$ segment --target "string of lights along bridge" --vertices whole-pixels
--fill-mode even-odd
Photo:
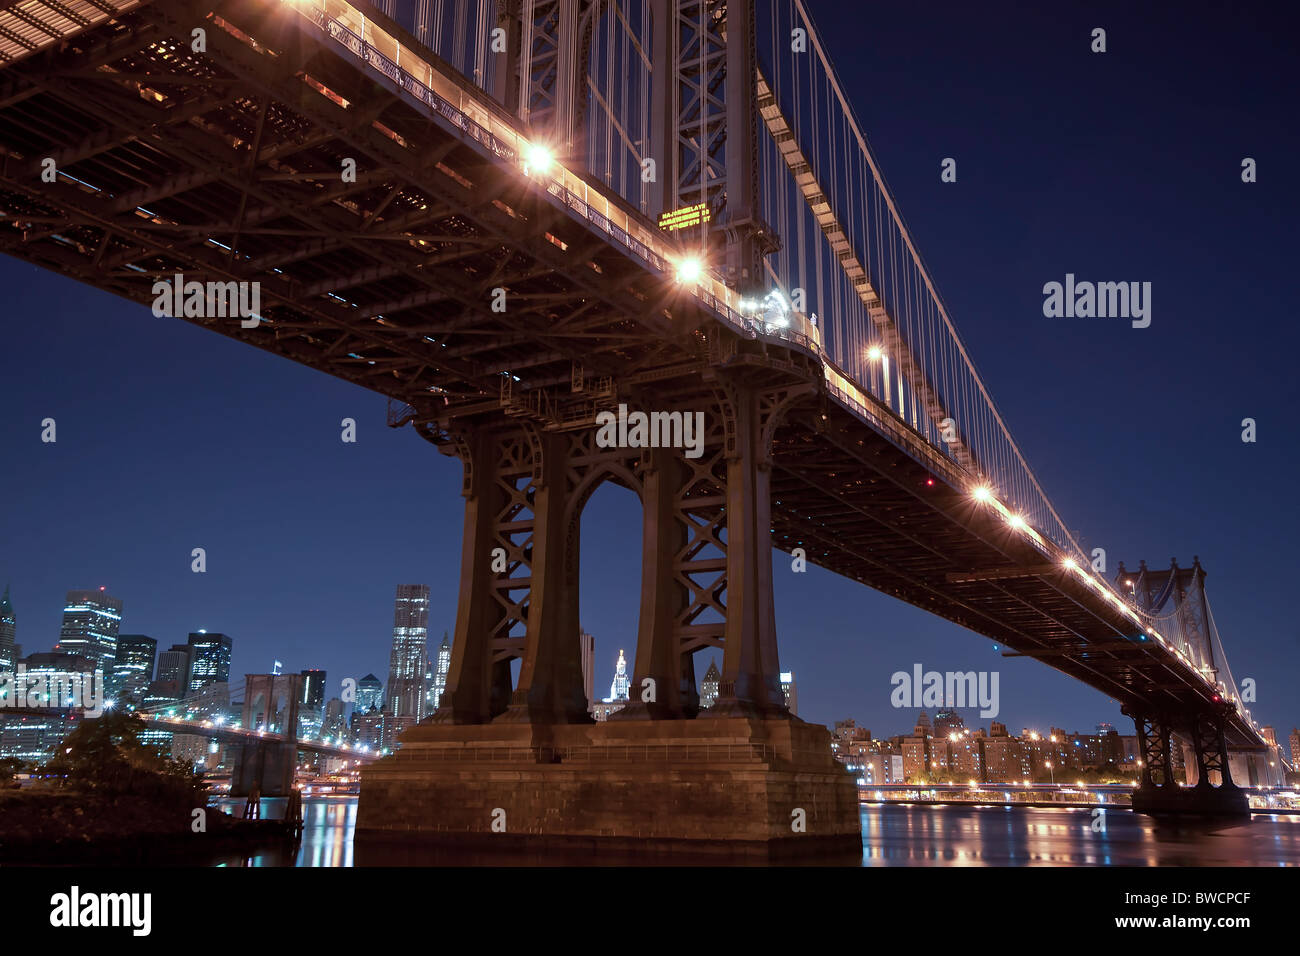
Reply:
[[[520,786],[537,788],[519,826],[562,836],[628,832],[627,783],[646,779],[646,765],[594,763],[631,741],[656,745],[680,774],[651,788],[662,808],[679,782],[725,783],[737,768],[690,757],[693,737],[754,743],[754,765],[821,810],[810,829],[829,842],[857,839],[856,799],[831,760],[826,732],[789,715],[780,690],[770,545],[960,624],[1088,683],[1118,701],[1138,726],[1145,775],[1135,805],[1175,812],[1187,802],[1169,773],[1170,736],[1189,737],[1197,756],[1199,806],[1240,811],[1230,763],[1264,752],[1258,727],[1240,700],[1209,605],[1201,566],[1140,569],[1113,582],[1098,574],[1039,484],[978,370],[898,209],[804,0],[357,0],[174,0],[130,3],[26,1],[0,10],[1,245],[4,252],[147,305],[157,282],[258,283],[256,315],[185,315],[183,319],[389,396],[391,426],[408,427],[463,465],[465,505],[459,606],[447,689],[435,717],[405,733],[401,749],[364,771],[358,826],[434,834],[489,832],[470,806],[430,819],[420,805],[461,807],[462,761],[524,760]],[[656,689],[597,726],[587,723],[578,646],[579,518],[595,487],[608,480],[635,491],[643,505],[641,594],[631,686]],[[620,408],[704,415],[703,455],[662,447],[606,447],[596,441],[596,416]],[[790,837],[772,790],[727,791],[721,840],[780,845]],[[585,773],[606,798],[604,812],[580,821],[563,810],[563,789]],[[691,840],[713,824],[658,813],[636,839]],[[695,676],[697,654],[723,652],[718,701],[702,715]],[[548,753],[594,761],[557,783]]]

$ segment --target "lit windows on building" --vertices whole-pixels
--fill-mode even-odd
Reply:
[[[106,589],[102,587],[94,590],[72,590],[67,592],[59,640],[55,647],[56,651],[79,655],[91,661],[94,669],[103,670],[106,676],[112,673],[116,657],[117,638],[122,616],[122,602],[106,593]]]
[[[702,682],[700,696],[700,706],[705,709],[709,708],[716,702],[719,692],[721,676],[716,664],[716,660],[711,660]]]
[[[188,645],[191,649],[191,663],[190,678],[187,685],[189,691],[193,692],[212,682],[229,682],[232,651],[232,640],[228,635],[201,630],[188,635]]]
[[[429,605],[429,587],[425,585],[402,585],[397,588],[395,605],[393,634],[385,710],[391,720],[408,717],[417,722],[425,716],[427,704],[426,690],[427,672],[427,628]]]
[[[795,678],[792,672],[782,672],[780,675],[780,683],[784,698],[785,705],[790,713],[797,716],[797,688]]]
[[[111,693],[117,700],[142,702],[154,677],[157,641],[147,635],[119,635],[114,666],[109,684]]]

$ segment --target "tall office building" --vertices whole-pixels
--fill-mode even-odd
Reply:
[[[188,635],[188,644],[191,649],[191,668],[188,690],[192,692],[199,690],[207,684],[215,682],[228,683],[230,678],[230,671],[232,651],[232,640],[228,635],[201,630]]]
[[[434,702],[435,676],[434,671],[436,662],[432,656],[426,655],[425,668],[425,679],[423,685],[423,690],[425,702],[423,711],[426,715],[431,714],[436,708]]]
[[[7,584],[3,596],[0,600],[0,672],[13,670],[16,663],[15,655],[16,635],[16,619],[10,599],[9,588]]]
[[[581,664],[585,697],[589,712],[594,701],[594,636],[582,629],[579,636],[580,646]]]
[[[716,665],[716,658],[710,662],[703,678],[700,696],[700,708],[706,709],[712,706],[717,700],[720,684],[720,673]]]
[[[779,676],[782,691],[787,709],[791,714],[797,716],[797,688],[795,679],[792,672],[782,672]]]
[[[11,714],[0,708],[0,758],[11,757],[38,763],[48,759],[54,747],[71,733],[80,717],[76,710],[86,700],[73,701],[67,684],[57,679],[58,675],[83,674],[94,670],[94,662],[77,655],[51,652],[32,654],[22,660],[29,678],[45,676],[47,680],[44,696],[36,706],[51,708],[43,713],[24,715]]]
[[[630,679],[627,673],[627,663],[623,650],[620,650],[616,666],[616,672],[611,686],[610,695],[601,701],[593,702],[590,713],[598,721],[604,721],[612,714],[626,706],[629,700]]]
[[[160,653],[158,657],[155,681],[150,686],[150,695],[166,699],[181,699],[188,691],[190,684],[193,659],[193,648],[187,644],[174,645],[167,651]]]
[[[397,588],[389,678],[387,686],[387,714],[392,718],[413,718],[417,721],[425,716],[426,702],[425,691],[427,652],[427,626],[429,602],[429,587],[424,585],[402,585]]]
[[[354,703],[354,713],[364,713],[375,707],[382,705],[383,701],[382,684],[374,674],[368,674],[358,682],[356,689],[356,697]]]
[[[448,635],[445,630],[443,638],[435,654],[430,657],[426,670],[427,677],[426,686],[426,715],[432,714],[437,710],[446,687],[447,678],[450,667],[450,645]]]
[[[1289,736],[1289,747],[1293,769],[1300,771],[1300,729],[1294,728]]]
[[[340,698],[331,698],[325,705],[321,729],[321,736],[325,738],[332,738],[343,739],[346,725],[344,719],[344,704]]]
[[[300,672],[303,679],[303,694],[301,702],[304,706],[312,708],[322,708],[325,701],[326,671],[317,669],[307,669]]]
[[[616,672],[611,687],[610,696],[606,698],[606,702],[628,701],[630,680],[627,674],[627,664],[623,650],[621,648],[616,665]]]
[[[142,703],[149,685],[153,681],[157,646],[157,641],[147,635],[119,635],[113,672],[109,684],[111,694],[118,700],[134,700],[138,703]]]
[[[104,587],[94,590],[71,590],[67,594],[59,640],[54,649],[59,652],[81,656],[90,662],[95,669],[103,670],[106,676],[112,672],[116,656],[116,646],[122,611],[122,602],[108,595]]]

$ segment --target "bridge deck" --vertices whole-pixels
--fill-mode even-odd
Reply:
[[[238,317],[189,321],[405,402],[423,420],[444,422],[499,413],[506,391],[549,395],[559,410],[555,425],[591,420],[596,407],[572,382],[617,381],[617,400],[641,407],[708,407],[716,368],[817,388],[777,435],[773,481],[773,544],[786,551],[802,546],[818,564],[969,628],[1083,680],[1126,705],[1165,711],[1207,706],[1215,690],[1208,680],[1140,628],[1122,602],[1059,563],[1063,553],[1036,534],[1012,530],[997,509],[973,502],[971,476],[818,357],[817,342],[763,335],[738,314],[733,294],[711,277],[697,294],[669,280],[678,246],[637,212],[569,170],[530,179],[519,161],[527,139],[516,121],[432,54],[394,30],[406,54],[364,47],[343,19],[306,15],[294,5],[246,0],[193,4],[147,3],[0,70],[0,250],[142,304],[154,304],[156,280],[182,273],[188,281],[260,281],[260,323],[244,329]],[[1240,713],[1229,724],[1230,743],[1255,745],[1259,737]],[[189,37],[197,24],[207,29],[207,53],[192,53]],[[509,289],[506,312],[489,308],[495,288]],[[41,180],[46,157],[58,166],[58,182]],[[355,181],[341,176],[346,160],[355,160]]]

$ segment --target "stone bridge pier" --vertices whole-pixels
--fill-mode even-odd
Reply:
[[[1247,794],[1234,782],[1224,730],[1229,711],[1225,710],[1177,715],[1165,714],[1154,716],[1138,712],[1125,711],[1134,719],[1142,763],[1140,784],[1133,797],[1133,810],[1155,815],[1182,814],[1209,816],[1250,816]],[[1174,773],[1172,756],[1176,745],[1184,748],[1187,781],[1191,786],[1181,786]],[[1180,743],[1175,735],[1181,732],[1185,739]]]
[[[860,857],[862,840],[854,779],[832,757],[829,732],[789,714],[781,692],[771,576],[770,470],[772,445],[786,415],[812,407],[816,389],[796,382],[775,389],[721,373],[706,373],[707,386],[676,406],[627,409],[681,414],[658,419],[657,447],[636,446],[610,447],[590,419],[574,428],[509,416],[443,428],[425,426],[425,435],[463,464],[465,508],[459,600],[449,679],[437,713],[403,735],[400,750],[363,770],[357,826],[359,843],[420,838],[446,845],[513,850],[573,846],[631,852],[699,852],[767,858],[838,852]],[[584,505],[602,481],[612,481],[637,493],[643,509],[641,583],[630,703],[605,722],[590,718],[582,680],[579,616],[580,521]],[[715,706],[701,711],[692,656],[703,647],[722,650],[722,686]],[[704,429],[694,447],[672,447],[673,427],[688,416]]]

